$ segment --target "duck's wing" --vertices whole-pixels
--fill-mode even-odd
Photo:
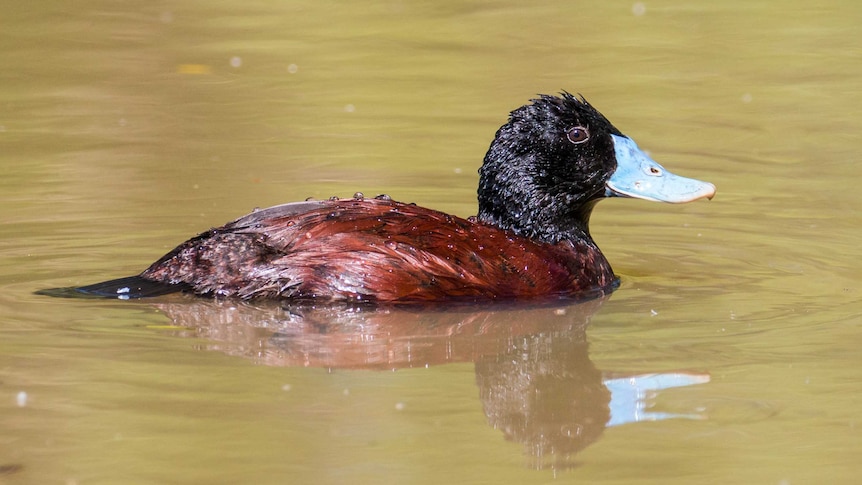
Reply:
[[[270,221],[274,219],[287,218],[293,217],[307,213],[323,207],[330,203],[329,201],[315,200],[296,202],[277,205],[263,209],[255,209],[250,213],[224,225],[224,229],[231,230],[239,230],[245,228],[253,228],[261,226],[265,222]]]

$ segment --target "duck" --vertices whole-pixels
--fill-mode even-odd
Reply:
[[[714,184],[675,175],[660,165],[581,96],[564,91],[557,95],[540,95],[510,113],[507,121],[498,129],[479,170],[477,215],[464,218],[409,203],[399,202],[386,195],[307,200],[256,210],[225,225],[207,230],[179,245],[137,275],[74,288],[79,294],[122,299],[146,298],[178,292],[220,298],[386,303],[531,300],[586,297],[611,293],[620,281],[590,234],[589,220],[596,203],[611,196],[681,204],[715,196]]]

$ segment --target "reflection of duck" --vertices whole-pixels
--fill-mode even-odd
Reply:
[[[517,340],[531,335],[577,333],[581,341],[590,318],[602,305],[607,297],[590,300],[568,306],[550,305],[499,304],[422,308],[376,307],[346,303],[323,305],[284,305],[270,301],[239,302],[228,300],[184,299],[176,302],[161,301],[152,305],[162,312],[180,328],[184,337],[192,330],[195,335],[214,342],[213,347],[229,354],[249,358],[263,365],[383,370],[421,367],[460,362],[472,362],[506,353]]]
[[[80,292],[125,299],[186,290],[202,295],[275,298],[399,301],[510,299],[609,291],[617,282],[610,266],[589,234],[588,221],[595,203],[603,197],[620,196],[670,202],[685,202],[714,195],[713,185],[676,176],[659,166],[584,100],[565,93],[560,97],[544,96],[512,112],[508,122],[499,129],[481,167],[478,193],[479,211],[475,218],[463,219],[428,209],[392,201],[387,196],[293,203],[257,211],[186,241],[137,276],[83,287]]]
[[[190,301],[154,304],[188,335],[200,336],[212,341],[211,348],[269,365],[353,369],[392,369],[474,361],[480,400],[489,424],[510,440],[523,444],[533,467],[569,467],[575,454],[599,438],[607,427],[646,419],[659,420],[680,415],[651,413],[646,408],[648,393],[665,388],[708,381],[707,375],[679,373],[605,378],[606,374],[596,369],[587,353],[586,328],[593,313],[605,302],[603,298],[565,306],[458,308],[433,311],[342,305],[282,307],[270,302],[249,303],[199,299]]]
[[[491,425],[502,432],[506,438],[523,444],[535,467],[566,467],[577,452],[587,447],[601,436],[610,417],[610,391],[602,384],[601,373],[589,359],[585,334],[582,327],[576,331],[550,332],[525,336],[514,342],[508,351],[476,361],[476,378],[484,411]]]

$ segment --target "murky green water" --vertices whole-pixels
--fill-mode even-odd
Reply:
[[[763,483],[767,484],[856,483],[859,472],[862,363],[859,189],[862,3],[836,2],[578,2],[571,5],[473,2],[190,2],[141,6],[107,1],[4,4],[0,28],[0,483]],[[494,132],[509,112],[535,94],[563,89],[582,93],[667,168],[717,184],[716,200],[679,207],[616,199],[598,205],[592,231],[624,283],[608,300],[554,308],[467,308],[430,312],[254,306],[177,298],[151,303],[50,299],[31,292],[134,274],[183,239],[261,206],[334,194],[381,193],[466,216],[475,212],[476,170]]]

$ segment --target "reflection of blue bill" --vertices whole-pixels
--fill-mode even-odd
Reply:
[[[701,419],[705,417],[698,414],[654,413],[646,411],[650,401],[654,396],[656,391],[677,387],[687,386],[709,382],[710,378],[707,374],[666,373],[664,374],[647,374],[617,378],[603,379],[603,384],[611,391],[610,412],[610,419],[605,425],[609,427],[628,423],[646,421],[655,421],[673,418]]]

